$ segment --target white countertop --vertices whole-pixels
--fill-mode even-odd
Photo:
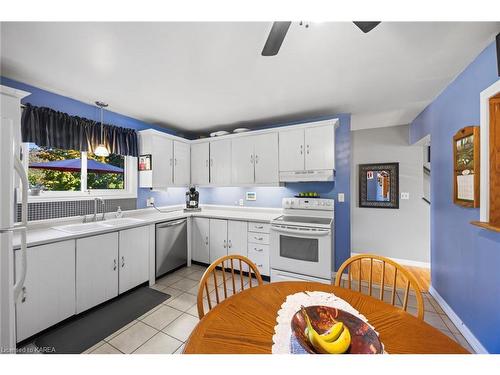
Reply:
[[[165,212],[159,212],[153,208],[125,211],[123,217],[143,220],[143,222],[105,227],[82,233],[67,233],[52,227],[70,224],[77,224],[82,222],[81,218],[71,218],[34,222],[28,223],[27,240],[27,246],[34,246],[78,238],[93,236],[97,234],[107,233],[140,226],[153,224],[166,221],[189,217],[204,217],[208,218],[264,222],[268,223],[282,214],[281,209],[271,208],[261,208],[230,206],[217,206],[203,205],[201,211],[193,212],[184,212],[181,206],[175,206],[161,207],[160,210]],[[20,235],[16,233],[13,240],[13,245],[16,250],[20,247]],[[114,213],[108,213],[107,218],[114,219]]]

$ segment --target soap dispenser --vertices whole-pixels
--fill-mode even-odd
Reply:
[[[123,213],[120,206],[119,205],[115,214],[115,217],[118,218],[122,218],[123,214]]]

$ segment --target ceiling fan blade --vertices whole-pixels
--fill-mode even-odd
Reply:
[[[367,21],[369,22],[361,21],[353,21],[353,22],[363,33],[367,33],[369,32],[377,26],[377,25],[381,23],[380,21]]]
[[[274,22],[263,49],[262,52],[262,56],[273,56],[277,54],[280,48],[288,30],[292,22],[286,22]]]

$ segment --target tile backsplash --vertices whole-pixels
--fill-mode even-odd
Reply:
[[[75,216],[88,215],[93,214],[94,210],[94,200],[76,200],[72,201],[37,202],[32,202],[28,204],[28,221],[51,219]],[[120,205],[122,211],[137,209],[137,201],[134,197],[130,199],[104,199],[105,204],[104,208],[106,212],[115,212]],[[17,220],[20,221],[21,213],[21,205],[18,203],[17,210]],[[101,204],[98,204],[98,212],[102,214],[102,208]]]

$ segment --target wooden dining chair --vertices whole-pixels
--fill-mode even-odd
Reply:
[[[422,294],[417,279],[405,268],[396,262],[388,258],[382,256],[371,254],[361,254],[349,258],[341,265],[336,274],[335,286],[345,287],[346,282],[348,289],[362,292],[362,283],[368,290],[367,294],[373,297],[373,287],[379,288],[378,298],[382,301],[389,302],[396,307],[396,291],[404,291],[404,298],[401,306],[403,310],[408,311],[408,300],[410,297],[410,289],[413,289],[417,304],[417,318],[423,319],[424,315],[424,304]],[[390,301],[386,301],[386,291],[390,292]],[[347,268],[347,274],[343,273]],[[344,281],[344,285],[340,284]]]
[[[256,265],[249,258],[239,255],[228,255],[216,259],[207,269],[200,280],[197,298],[197,307],[200,320],[205,314],[204,307],[204,295],[205,293],[208,305],[208,310],[211,310],[213,302],[217,305],[225,299],[243,290],[264,284],[260,273]],[[215,301],[211,300],[210,291],[211,286],[215,288]],[[248,281],[245,281],[245,276]]]

